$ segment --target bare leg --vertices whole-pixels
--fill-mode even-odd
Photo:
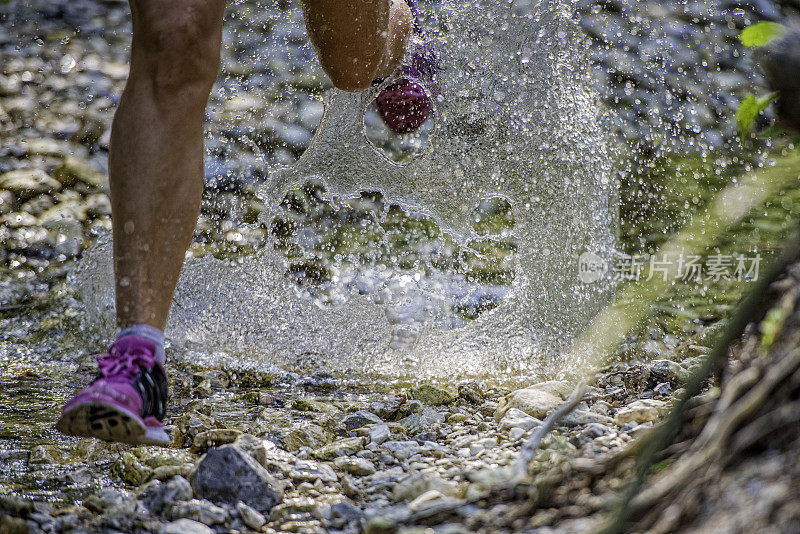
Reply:
[[[133,18],[133,38],[130,76],[113,123],[109,161],[112,208],[117,311],[120,328],[141,323],[164,329],[176,283],[198,218],[203,186],[203,119],[209,93],[218,71],[224,0],[130,0]]]
[[[369,87],[375,78],[383,77],[392,73],[402,60],[413,28],[413,15],[405,0],[392,0],[391,4],[384,0],[301,0],[308,33],[322,66],[336,87],[346,91],[358,91]]]

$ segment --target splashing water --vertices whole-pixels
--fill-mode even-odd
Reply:
[[[275,236],[261,253],[232,262],[208,258],[187,260],[174,302],[167,333],[173,344],[194,348],[193,357],[218,361],[246,357],[249,364],[291,366],[304,361],[333,371],[352,370],[394,374],[457,376],[526,372],[567,373],[570,364],[556,357],[606,302],[612,285],[608,278],[586,285],[578,277],[578,259],[586,250],[606,259],[614,253],[616,194],[606,133],[601,126],[601,111],[588,74],[586,50],[567,3],[518,1],[503,3],[481,0],[475,2],[445,1],[432,7],[424,26],[428,36],[435,39],[443,69],[437,76],[442,95],[434,100],[433,124],[425,131],[427,145],[399,164],[367,138],[364,116],[381,87],[359,94],[333,91],[312,144],[294,167],[271,174],[258,193],[268,207],[262,222],[269,225],[280,215],[279,206],[288,193],[311,181],[320,182],[331,205],[342,206],[366,192],[377,192],[385,201],[384,218],[390,205],[434,220],[442,233],[467,250],[480,236],[472,224],[476,208],[487,199],[504,199],[511,207],[517,249],[513,280],[498,306],[455,328],[444,329],[424,315],[443,316],[441,285],[401,269],[377,279],[375,290],[353,291],[341,303],[327,306],[298,295],[296,284],[286,276],[286,257],[274,250]],[[88,323],[110,332],[113,314],[110,250],[107,241],[88,251],[72,281],[81,288]],[[417,302],[424,318],[410,322],[401,320],[403,307]],[[364,272],[375,272],[375,264],[357,266]]]

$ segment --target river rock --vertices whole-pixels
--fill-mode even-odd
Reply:
[[[86,212],[89,216],[98,217],[106,216],[111,214],[111,204],[108,195],[101,193],[90,194],[86,199]]]
[[[367,476],[375,473],[376,471],[375,465],[367,459],[354,457],[339,457],[334,460],[335,467],[342,471],[358,476]]]
[[[401,396],[395,395],[386,398],[386,399],[380,402],[372,402],[369,406],[369,411],[376,414],[380,417],[385,420],[393,418],[403,404],[404,399]]]
[[[373,426],[369,428],[368,435],[370,442],[379,445],[388,440],[391,435],[391,432],[387,424],[379,424]]]
[[[392,493],[392,497],[395,502],[411,501],[423,494],[430,491],[437,491],[443,495],[454,495],[457,491],[457,486],[454,482],[447,481],[437,476],[423,473],[414,473],[401,480],[394,488]]]
[[[167,505],[188,500],[192,498],[193,493],[190,483],[183,476],[177,476],[164,483],[151,482],[143,488],[139,496],[139,500],[155,515],[160,515]]]
[[[547,392],[559,397],[564,400],[572,393],[574,386],[568,382],[564,381],[551,380],[537,383],[528,387],[528,389],[535,389]]]
[[[428,384],[423,384],[414,388],[413,387],[410,393],[411,398],[418,400],[427,405],[436,406],[447,405],[453,403],[456,397],[448,391],[442,388]]]
[[[648,364],[649,371],[663,381],[667,381],[674,385],[676,385],[684,381],[688,378],[689,372],[680,364],[670,360],[663,359],[653,361]]]
[[[28,464],[54,464],[64,462],[67,458],[66,453],[54,445],[45,444],[36,446],[31,451],[28,460]]]
[[[299,411],[319,413],[330,413],[338,410],[329,403],[312,399],[304,398],[296,399],[291,403],[291,408]]]
[[[360,410],[347,415],[342,421],[342,425],[349,431],[355,430],[370,424],[379,424],[383,422],[381,418],[371,412],[364,410]]]
[[[458,386],[458,397],[470,403],[478,405],[484,401],[484,395],[481,386],[475,382],[464,383]]]
[[[0,519],[0,532],[7,534],[28,534],[31,532],[35,532],[34,527],[35,523],[26,521],[25,519],[3,515]]]
[[[226,426],[207,415],[195,410],[190,410],[180,416],[175,418],[173,422],[176,430],[174,434],[174,440],[173,445],[179,448],[190,446],[195,436],[200,433],[211,429],[220,428],[226,428]]]
[[[122,505],[127,502],[130,502],[133,498],[131,493],[125,490],[114,488],[105,488],[94,494],[90,495],[83,500],[83,506],[93,512],[98,514],[112,507]]]
[[[198,433],[193,439],[190,451],[195,453],[205,451],[212,447],[218,446],[234,442],[243,433],[239,430],[233,429],[211,429]]]
[[[535,418],[541,419],[545,417],[562,403],[562,398],[552,393],[531,387],[517,390],[504,397],[499,404],[494,414],[495,420],[499,422],[510,408],[516,408]]]
[[[199,522],[189,519],[180,519],[163,525],[159,531],[159,534],[215,534],[213,529]]]
[[[314,424],[308,424],[301,427],[290,430],[284,437],[284,448],[288,451],[296,451],[304,447],[308,447],[315,449],[325,446],[330,441],[324,429],[318,425]]]
[[[145,465],[153,469],[164,466],[178,466],[183,465],[188,462],[193,462],[195,459],[194,455],[185,450],[145,446],[138,446],[128,450],[133,454]]]
[[[613,419],[597,412],[585,409],[576,409],[565,415],[562,419],[562,424],[569,427],[585,426],[593,423],[606,424],[613,422]]]
[[[108,179],[106,175],[99,171],[89,163],[74,157],[67,157],[54,171],[54,178],[63,185],[69,187],[75,186],[76,184],[81,183],[95,189],[104,189],[108,187]]]
[[[499,423],[500,430],[510,430],[516,428],[526,431],[542,424],[541,420],[530,416],[518,408],[509,408]]]
[[[416,454],[422,450],[422,448],[418,442],[414,441],[398,441],[394,440],[392,441],[387,441],[382,444],[382,447],[392,453],[394,457],[402,461]]]
[[[665,402],[651,399],[641,399],[635,401],[628,405],[619,409],[614,419],[617,425],[621,426],[627,423],[633,422],[639,424],[658,421],[665,408]]]
[[[264,514],[282,500],[284,485],[276,479],[263,467],[244,451],[233,445],[227,445],[209,450],[200,461],[191,477],[191,485],[196,495],[216,503],[222,503],[234,506],[239,500]]]
[[[226,510],[205,500],[194,499],[184,502],[179,502],[169,506],[167,515],[173,520],[181,519],[185,518],[194,520],[209,526],[224,523],[228,518],[228,514]]]
[[[354,437],[341,439],[323,447],[314,450],[313,454],[315,458],[322,460],[333,460],[337,457],[342,456],[349,456],[354,454],[363,449],[365,444],[365,439],[361,437]]]
[[[171,479],[176,476],[189,477],[194,468],[194,463],[185,463],[178,465],[164,465],[154,468],[150,478],[154,480],[166,481]]]
[[[289,472],[289,476],[293,481],[300,482],[308,482],[313,483],[319,480],[325,483],[332,483],[338,481],[338,477],[333,469],[329,465],[311,460],[298,460],[295,464],[294,468]]]
[[[57,191],[61,188],[61,184],[56,180],[40,169],[17,169],[19,170],[10,171],[0,175],[0,189],[4,189],[9,191],[16,195],[19,199],[24,200],[43,193],[48,193]]]
[[[37,217],[55,205],[53,199],[50,195],[45,194],[39,195],[33,198],[20,207],[20,211],[25,212]]]
[[[258,462],[261,466],[266,467],[267,459],[276,448],[275,444],[270,441],[248,434],[242,434],[235,440],[234,445],[246,452]]]
[[[140,485],[150,478],[153,469],[141,463],[137,457],[130,452],[124,452],[119,459],[112,467],[111,472],[124,482],[136,486]]]
[[[0,218],[0,225],[10,228],[18,228],[36,225],[38,221],[36,217],[29,213],[20,211],[22,212],[14,212],[3,215]]]
[[[414,413],[400,420],[399,423],[403,428],[407,434],[412,435],[428,430],[436,424],[445,422],[445,415],[430,407],[425,407],[422,412]]]
[[[0,215],[2,215],[13,212],[16,208],[17,202],[17,198],[15,194],[10,191],[6,190],[0,190]]]
[[[261,529],[266,522],[265,516],[242,502],[237,502],[236,508],[243,523],[250,528],[257,531]]]

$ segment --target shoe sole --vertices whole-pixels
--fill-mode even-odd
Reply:
[[[60,432],[69,435],[81,437],[90,437],[113,442],[121,442],[136,445],[168,445],[172,441],[162,428],[155,428],[146,426],[138,415],[118,405],[96,399],[77,403],[64,412],[56,425],[56,429]]]

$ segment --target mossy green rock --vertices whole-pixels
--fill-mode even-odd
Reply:
[[[292,409],[306,412],[323,413],[327,414],[338,410],[330,404],[323,402],[305,398],[301,398],[293,401],[291,405]]]
[[[433,406],[447,405],[455,402],[456,398],[454,395],[445,389],[428,384],[424,384],[411,389],[411,398],[418,400],[425,404]]]
[[[168,449],[160,447],[145,446],[133,447],[129,452],[135,455],[138,460],[144,465],[152,469],[154,469],[165,466],[178,466],[187,463],[191,463],[195,460],[194,456],[185,450]]]
[[[82,183],[93,188],[108,189],[108,179],[106,175],[101,172],[88,162],[69,156],[54,170],[54,178],[63,185],[71,187],[78,183]]]
[[[130,452],[124,452],[120,458],[112,467],[112,473],[124,482],[136,486],[140,485],[151,477],[153,470],[140,462],[138,458]]]
[[[203,452],[214,446],[218,446],[234,442],[243,433],[239,430],[233,429],[223,429],[219,428],[205,431],[196,434],[190,448],[191,452]]]
[[[305,446],[314,449],[320,448],[328,444],[329,440],[324,429],[318,425],[310,424],[299,428],[292,429],[284,438],[284,448],[288,451],[295,451]]]
[[[364,449],[365,443],[365,438],[359,437],[340,439],[323,447],[317,449],[313,452],[313,456],[318,459],[329,461],[341,456],[350,456]]]
[[[31,464],[51,464],[62,463],[67,460],[67,454],[54,445],[40,445],[33,448],[30,453],[28,463]]]

